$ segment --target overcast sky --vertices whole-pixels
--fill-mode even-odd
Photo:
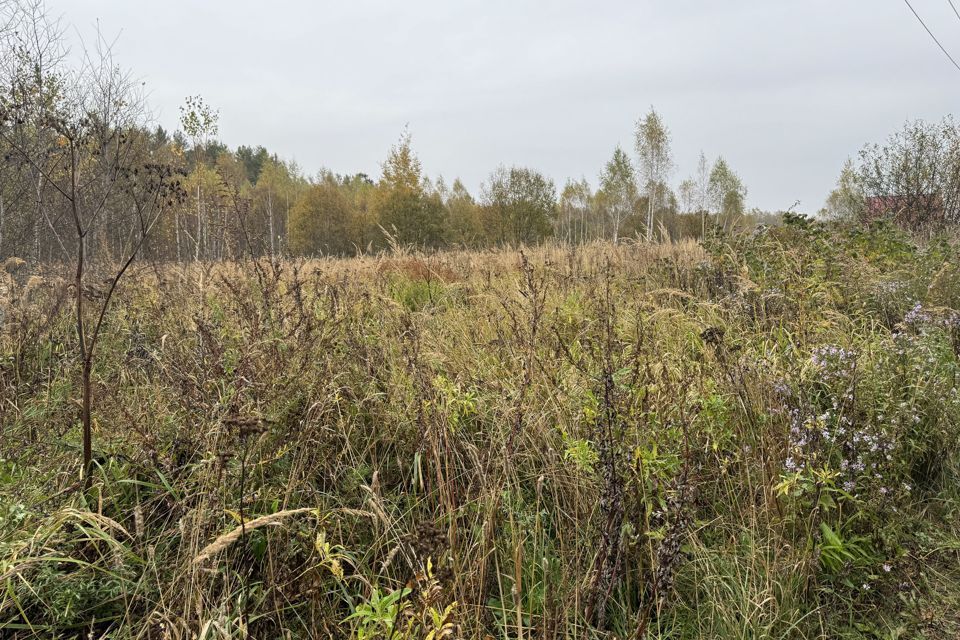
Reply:
[[[749,187],[748,206],[779,210],[801,200],[801,211],[820,208],[845,158],[870,141],[880,141],[909,118],[939,119],[960,106],[960,73],[940,52],[902,0],[634,0],[592,2],[499,0],[315,1],[303,0],[49,0],[50,7],[87,35],[98,21],[102,32],[117,37],[118,60],[145,81],[158,122],[174,130],[185,95],[199,94],[220,111],[220,138],[230,146],[261,144],[313,174],[320,169],[380,175],[379,165],[407,122],[427,174],[461,178],[473,192],[497,164],[532,166],[549,174],[560,188],[567,177],[586,177],[592,183],[617,144],[632,151],[634,121],[654,104],[672,131],[675,162],[674,185],[694,171],[700,149],[712,159],[721,153]],[[945,0],[911,0],[914,7],[948,49],[960,60],[960,21]]]

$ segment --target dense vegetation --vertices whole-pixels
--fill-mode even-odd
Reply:
[[[960,636],[960,243],[960,131],[952,120],[912,123],[846,165],[819,218],[747,210],[745,185],[725,160],[700,158],[694,175],[674,186],[669,129],[653,108],[636,122],[631,152],[617,147],[595,181],[568,181],[562,189],[536,168],[500,166],[473,197],[462,183],[426,177],[405,130],[376,177],[304,173],[260,146],[229,149],[218,140],[218,113],[198,97],[187,98],[174,133],[150,123],[138,83],[114,63],[106,40],[71,56],[62,24],[47,15],[42,0],[0,0],[0,638],[333,638],[427,640],[450,638],[954,638]]]
[[[960,631],[960,395],[960,269],[957,243],[944,239],[920,243],[889,229],[858,230],[791,217],[786,226],[698,243],[552,246],[526,250],[387,255],[339,260],[266,260],[136,269],[111,304],[94,373],[94,483],[84,492],[78,482],[77,337],[63,293],[40,276],[8,276],[0,371],[3,441],[0,469],[0,621],[4,637],[91,637],[620,638],[954,638]]]

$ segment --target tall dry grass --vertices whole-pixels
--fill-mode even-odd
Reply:
[[[54,291],[9,299],[3,331],[0,487],[0,628],[7,637],[216,638],[734,638],[951,637],[958,630],[956,489],[960,401],[956,397],[958,284],[942,274],[957,252],[949,242],[920,245],[893,233],[787,228],[699,244],[559,246],[425,255],[409,251],[351,259],[141,267],[118,295],[95,374],[97,475],[91,492],[78,492],[75,338]]]

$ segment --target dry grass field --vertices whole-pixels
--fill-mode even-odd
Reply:
[[[110,307],[93,375],[95,476],[88,491],[79,483],[78,364],[70,305],[53,274],[5,276],[0,372],[0,635],[9,638],[331,638],[437,640],[444,638],[956,638],[960,633],[960,396],[960,280],[957,245],[948,239],[918,243],[890,230],[859,232],[816,225],[789,226],[706,243],[561,246],[499,251],[387,254],[348,260],[268,261],[183,267],[137,264]]]

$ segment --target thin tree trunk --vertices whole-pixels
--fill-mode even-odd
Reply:
[[[36,262],[39,263],[41,258],[40,222],[42,215],[42,192],[43,176],[41,175],[37,179],[36,200],[36,214],[34,217],[34,252]]]
[[[92,414],[91,410],[92,400],[92,385],[91,380],[92,362],[88,354],[83,363],[82,374],[82,400],[81,419],[83,432],[82,436],[83,444],[83,478],[85,487],[89,487],[92,480],[93,465],[92,456]],[[82,319],[78,317],[78,326],[82,324]],[[82,298],[82,293],[77,298]]]
[[[284,194],[285,201],[285,205],[284,236],[287,241],[283,244],[285,248],[289,245],[289,237],[288,237],[290,226],[290,211],[289,192]],[[289,189],[289,186],[286,188]]]
[[[76,326],[82,366],[81,383],[81,413],[83,460],[82,473],[84,488],[89,488],[92,478],[92,387],[91,383],[92,363],[92,354],[87,342],[83,310],[83,286],[86,252],[86,233],[82,222],[78,204],[77,163],[75,150],[71,147],[71,186],[70,199],[71,211],[77,235],[77,261],[75,279]]]
[[[653,210],[653,194],[652,189],[648,197],[648,210],[647,221],[646,238],[647,242],[651,242],[652,238]]]
[[[198,171],[197,202],[197,234],[195,242],[195,262],[199,261],[201,252],[201,245],[203,242],[203,219],[201,203],[201,187],[199,183],[201,177]]]
[[[272,193],[268,191],[268,210],[269,222],[270,244],[270,254],[272,259],[275,255],[275,240],[274,217],[274,213],[272,205]]]

